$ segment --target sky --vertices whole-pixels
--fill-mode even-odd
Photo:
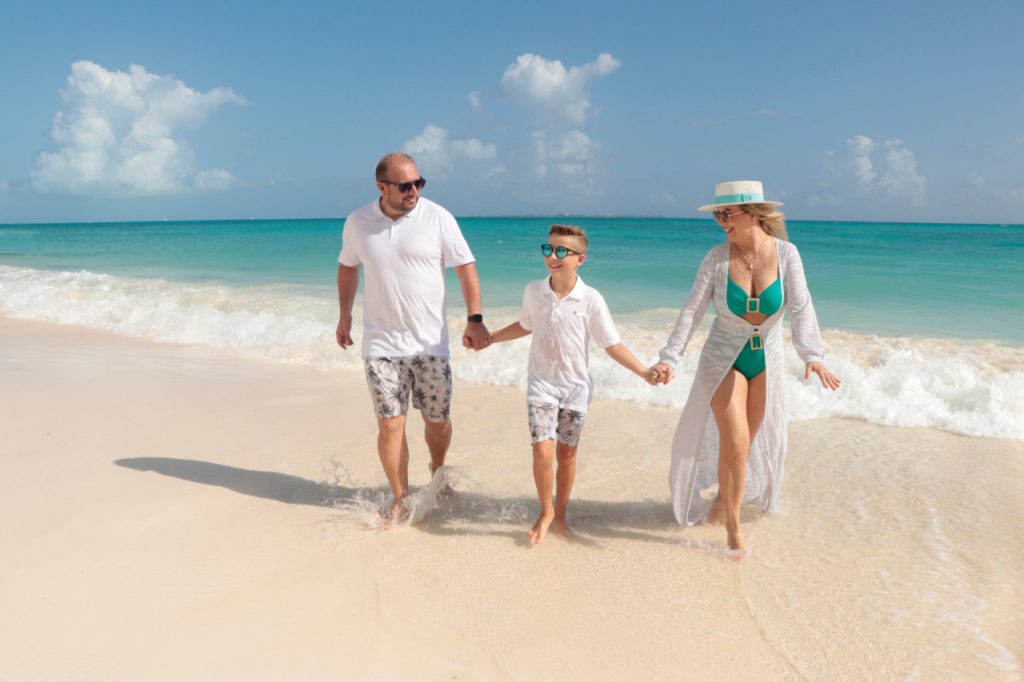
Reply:
[[[602,2],[404,2],[73,2],[2,0],[0,4],[0,223],[340,217],[375,198],[375,163],[390,150],[410,153],[429,184],[423,193],[459,216],[528,214],[698,216],[696,207],[713,200],[715,183],[743,179],[763,180],[768,198],[782,201],[789,219],[1024,224],[1024,40],[1024,4],[1018,0],[845,2]]]

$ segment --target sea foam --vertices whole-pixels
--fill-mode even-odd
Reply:
[[[253,359],[327,369],[362,370],[357,348],[340,352],[333,337],[337,318],[336,294],[331,289],[283,285],[239,287],[120,277],[88,272],[46,271],[0,265],[0,312],[10,317],[78,325],[156,341],[199,345],[227,350]],[[933,427],[964,435],[1024,440],[1024,362],[1020,348],[992,343],[857,335],[837,330],[824,331],[828,367],[844,381],[838,393],[823,389],[816,378],[804,382],[804,366],[787,342],[785,390],[791,419],[843,417],[902,427]],[[651,387],[593,348],[591,370],[598,398],[626,400],[641,405],[679,408],[685,403],[706,332],[697,330],[670,386]],[[462,313],[453,309],[449,314],[455,376],[466,381],[525,387],[529,338],[498,345],[478,354],[461,348]],[[674,311],[654,310],[616,317],[623,340],[643,362],[654,362],[671,326]],[[488,324],[492,331],[517,319],[516,308],[487,309]],[[357,304],[353,328],[358,345],[362,318]]]

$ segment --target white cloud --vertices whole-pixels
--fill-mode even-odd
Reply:
[[[474,138],[465,140],[457,139],[452,141],[451,146],[452,151],[455,155],[464,157],[471,160],[478,161],[495,159],[498,150],[494,144],[485,144]]]
[[[229,89],[217,88],[204,93],[194,90],[176,78],[148,73],[143,66],[132,65],[128,72],[110,71],[90,61],[79,61],[72,64],[65,89],[61,91],[64,108],[55,115],[50,134],[58,149],[40,153],[31,174],[33,185],[37,191],[57,193],[142,196],[223,189],[230,185],[231,174],[221,169],[202,171],[194,167],[192,151],[179,135],[181,130],[198,126],[210,113],[227,104],[246,104],[246,100]]]
[[[519,104],[528,110],[541,121],[547,123],[580,125],[585,121],[590,107],[589,82],[594,79],[612,73],[621,63],[609,54],[603,53],[590,63],[566,69],[560,60],[550,60],[538,55],[528,53],[519,56],[514,64],[508,66],[501,80],[503,89]]]
[[[855,175],[862,184],[870,185],[878,175],[874,171],[870,155],[879,145],[864,135],[858,135],[853,138],[847,139],[847,145],[852,156],[851,163]]]
[[[915,206],[924,206],[926,197],[927,179],[919,174],[915,157],[912,151],[906,148],[900,139],[886,140],[884,145],[886,149],[883,167],[877,167],[871,156],[881,145],[864,135],[859,135],[847,139],[848,164],[850,171],[863,192],[869,195],[878,191],[891,198],[908,202]],[[826,155],[826,166],[842,174],[842,168],[835,168],[836,154],[831,152]]]
[[[235,183],[235,178],[229,171],[222,169],[203,170],[196,174],[194,181],[195,188],[199,191],[205,192],[226,190]]]
[[[888,151],[886,155],[886,167],[879,179],[880,186],[892,197],[909,200],[913,206],[923,206],[925,202],[927,179],[918,174],[917,164],[914,155],[909,149],[899,148]]]
[[[482,110],[483,106],[481,96],[478,91],[471,91],[468,95],[468,100],[472,109],[478,112]]]
[[[597,167],[596,162],[596,155],[599,145],[580,130],[573,130],[562,134],[549,136],[547,131],[536,131],[531,135],[535,153],[535,171],[538,179],[544,179],[553,174],[559,180],[571,188],[582,191],[590,191],[593,187]]]
[[[419,166],[426,172],[444,174],[452,170],[456,162],[463,159],[476,162],[494,160],[497,155],[497,146],[485,143],[475,138],[447,140],[448,131],[433,124],[428,124],[421,133],[403,145],[403,151],[413,156]]]
[[[973,171],[968,174],[968,181],[971,185],[978,186],[985,184],[985,179],[978,172]]]

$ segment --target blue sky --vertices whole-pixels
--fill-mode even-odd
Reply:
[[[5,96],[0,112],[0,222],[323,217],[342,216],[374,197],[373,165],[388,150],[409,150],[430,182],[425,193],[459,215],[580,213],[693,216],[723,179],[760,179],[793,219],[1022,223],[1024,204],[1024,45],[1016,33],[1024,24],[1024,2],[982,2],[471,2],[292,2],[60,3],[5,1],[0,27],[0,78]]]

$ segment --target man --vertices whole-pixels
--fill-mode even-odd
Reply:
[[[445,294],[445,268],[455,267],[469,316],[462,340],[465,347],[478,351],[490,345],[490,335],[482,319],[479,283],[474,258],[453,216],[439,205],[420,196],[425,183],[411,157],[400,153],[385,155],[376,168],[376,182],[380,197],[349,215],[345,221],[338,273],[340,317],[336,333],[337,342],[344,350],[354,343],[351,335],[352,311],[361,265],[364,271],[364,293],[362,354],[378,427],[378,452],[395,500],[388,516],[393,523],[404,515],[403,503],[408,494],[408,446],[405,434],[406,414],[411,394],[414,408],[420,409],[425,423],[425,440],[431,456],[431,475],[443,466],[452,435],[450,408],[452,388]]]

